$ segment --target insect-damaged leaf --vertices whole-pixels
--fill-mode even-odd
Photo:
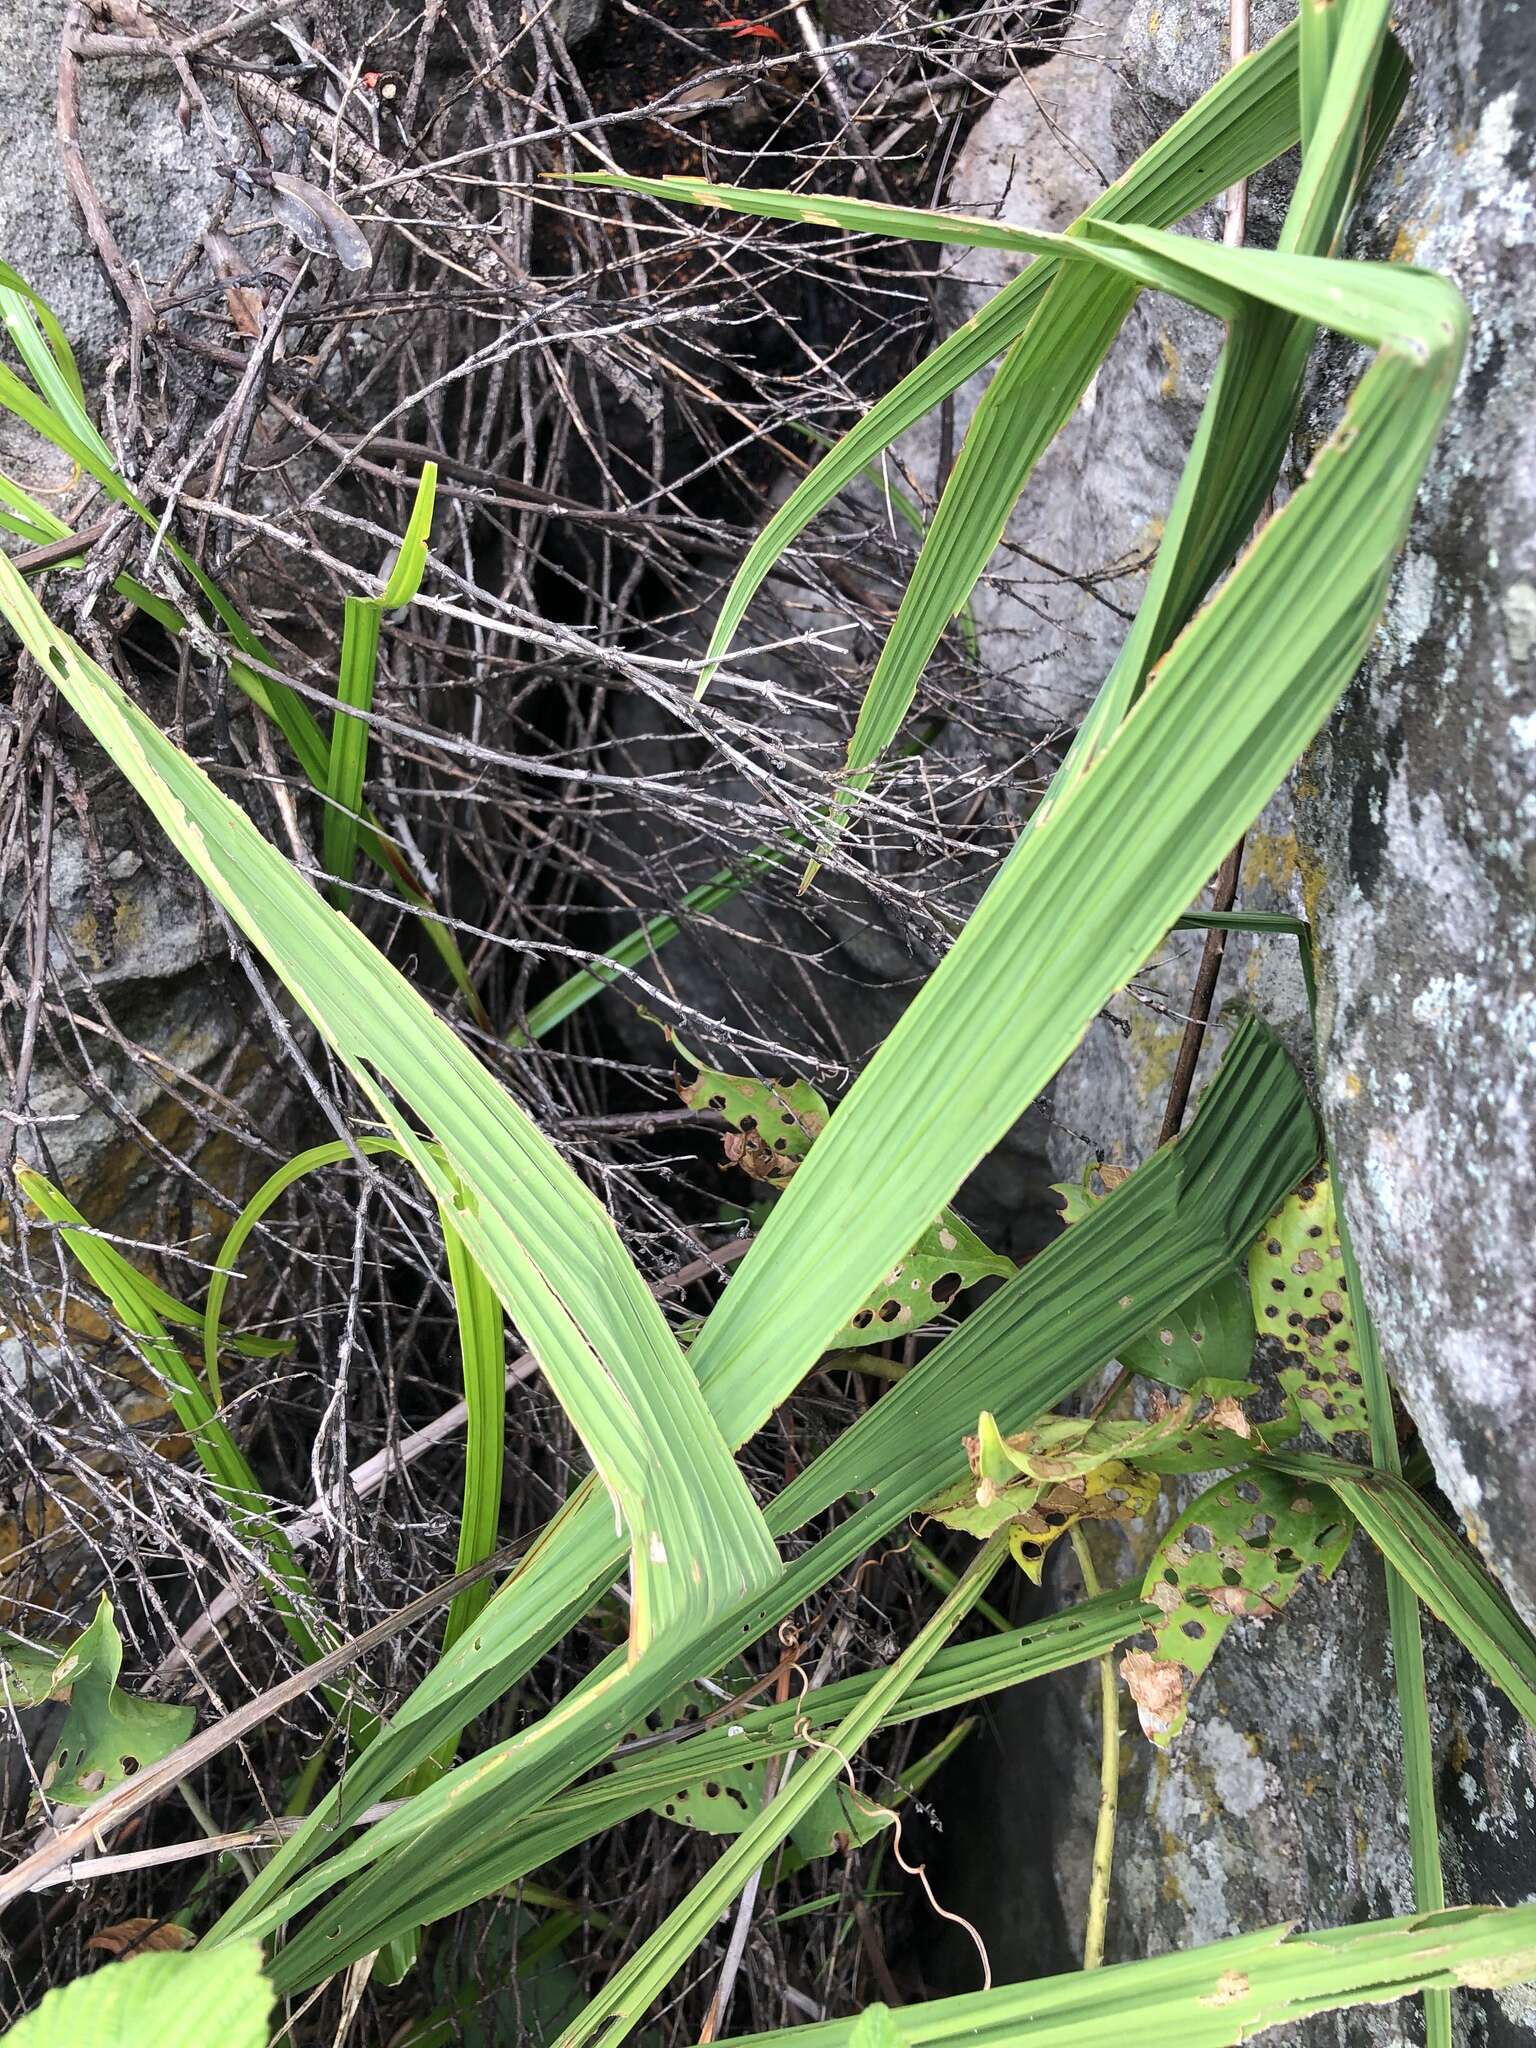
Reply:
[[[1133,1649],[1122,1659],[1121,1672],[1138,1706],[1143,1733],[1163,1748],[1185,1723],[1189,1695],[1234,1617],[1263,1618],[1282,1606],[1308,1567],[1330,1576],[1348,1548],[1355,1524],[1329,1490],[1262,1467],[1251,1467],[1225,1478],[1199,1496],[1177,1519],[1158,1547],[1143,1585],[1143,1597],[1160,1609],[1163,1619],[1153,1625],[1155,1652]]]
[[[679,1046],[698,1071],[692,1084],[677,1083],[681,1100],[692,1108],[719,1112],[733,1128],[725,1143],[725,1157],[752,1178],[779,1187],[786,1185],[831,1115],[825,1099],[806,1082],[766,1082],[709,1068]]]
[[[81,1806],[168,1755],[190,1734],[196,1718],[194,1708],[142,1700],[117,1689],[123,1651],[109,1599],[102,1595],[94,1619],[53,1667],[52,1693],[67,1694],[70,1705],[43,1785],[51,1801]]]
[[[832,1113],[825,1099],[805,1081],[764,1082],[707,1067],[668,1033],[698,1072],[692,1084],[678,1083],[681,1099],[691,1107],[720,1113],[733,1128],[724,1141],[725,1160],[777,1193],[787,1185]],[[853,1349],[906,1335],[940,1315],[964,1288],[986,1277],[1008,1278],[1016,1270],[1012,1261],[992,1253],[955,1212],[947,1207],[830,1340],[827,1350]]]
[[[1148,1513],[1160,1490],[1157,1478],[1108,1455],[1096,1458],[1091,1469],[1058,1477],[1037,1478],[1021,1471],[1011,1449],[1019,1440],[1002,1438],[991,1415],[983,1412],[977,1435],[964,1440],[973,1475],[938,1494],[922,1511],[933,1520],[983,1540],[1007,1525],[1013,1559],[1034,1583],[1040,1583],[1046,1552],[1073,1524],[1085,1520],[1131,1520]]]
[[[1137,1338],[1121,1346],[1118,1354],[1121,1364],[1134,1373],[1192,1393],[1240,1397],[1256,1390],[1248,1377],[1255,1342],[1255,1322],[1248,1284],[1234,1271],[1188,1299]],[[1062,1197],[1065,1224],[1078,1222],[1132,1176],[1122,1167],[1096,1166],[1091,1162],[1077,1181],[1057,1185],[1053,1190]],[[1102,1184],[1103,1194],[1093,1188],[1095,1175]]]
[[[910,1333],[944,1311],[963,1289],[986,1277],[1009,1278],[1016,1270],[1012,1260],[993,1254],[953,1210],[947,1209],[832,1339],[830,1349],[854,1348]]]
[[[1301,1362],[1280,1371],[1281,1386],[1297,1401],[1300,1415],[1326,1438],[1369,1429],[1357,1360],[1357,1345],[1330,1178],[1323,1169],[1303,1183],[1271,1216],[1249,1255],[1248,1269],[1254,1315],[1259,1329],[1278,1338]]]
[[[685,1763],[680,1763],[677,1784],[651,1802],[650,1811],[703,1832],[725,1836],[737,1835],[762,1809],[769,1758],[747,1758],[738,1766],[713,1769],[703,1776],[690,1774]],[[641,1736],[701,1721],[716,1703],[696,1684],[687,1684],[659,1706],[646,1722],[630,1733]]]
[[[1251,1454],[1252,1428],[1238,1403],[1227,1399],[1196,1419],[1197,1397],[1190,1396],[1144,1419],[1048,1416],[1018,1434],[1003,1438],[989,1415],[983,1415],[977,1441],[978,1476],[1009,1486],[1018,1475],[1043,1483],[1086,1475],[1112,1460],[1133,1463],[1147,1472],[1174,1473],[1226,1469]]]

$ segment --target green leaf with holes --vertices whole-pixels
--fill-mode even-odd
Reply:
[[[1013,1261],[993,1253],[952,1210],[947,1208],[832,1339],[829,1349],[852,1349],[907,1335],[945,1311],[963,1289],[989,1277],[1009,1278],[1017,1271]]]
[[[102,1595],[94,1619],[53,1667],[51,1691],[62,1696],[67,1691],[70,1705],[43,1783],[50,1801],[82,1806],[168,1755],[190,1735],[195,1721],[195,1709],[139,1699],[117,1689],[123,1649],[110,1601]]]
[[[732,1128],[724,1142],[725,1160],[775,1192],[787,1186],[832,1112],[824,1098],[805,1081],[761,1081],[708,1067],[668,1029],[667,1037],[697,1071],[692,1083],[678,1083],[680,1097],[692,1108],[721,1114]],[[946,1208],[830,1340],[827,1350],[854,1349],[905,1336],[940,1315],[964,1288],[988,1277],[1009,1278],[1017,1271],[1013,1261],[993,1253],[953,1210]]]
[[[648,1810],[702,1832],[725,1836],[737,1835],[762,1809],[769,1758],[745,1759],[739,1766],[714,1766],[705,1774],[690,1774],[681,1758],[677,1782],[651,1802]],[[721,1703],[691,1682],[664,1701],[644,1723],[628,1732],[635,1738],[700,1722]]]
[[[680,1099],[692,1109],[721,1113],[732,1128],[724,1143],[725,1158],[753,1179],[781,1189],[800,1165],[831,1113],[825,1099],[805,1081],[763,1081],[711,1068],[687,1050],[670,1030],[668,1035],[697,1072],[692,1083],[677,1082]]]
[[[1307,1179],[1270,1217],[1249,1255],[1248,1270],[1254,1316],[1259,1330],[1275,1337],[1300,1361],[1279,1371],[1281,1384],[1297,1403],[1299,1414],[1326,1439],[1369,1429],[1356,1353],[1358,1349],[1329,1174],[1324,1169]]]
[[[1121,1672],[1137,1704],[1143,1732],[1163,1748],[1184,1725],[1190,1690],[1207,1667],[1233,1618],[1265,1618],[1282,1606],[1309,1567],[1329,1577],[1344,1556],[1355,1528],[1352,1517],[1328,1489],[1263,1467],[1249,1467],[1218,1482],[1189,1505],[1163,1537],[1146,1575],[1142,1596],[1160,1609],[1163,1618],[1152,1625],[1155,1651],[1133,1649],[1122,1659]]]

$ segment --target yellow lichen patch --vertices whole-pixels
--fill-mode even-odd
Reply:
[[[1127,1004],[1132,1075],[1140,1101],[1148,1102],[1167,1094],[1182,1037],[1182,1027],[1171,1026],[1142,1004],[1133,1001]]]
[[[1301,858],[1296,833],[1251,833],[1244,848],[1243,879],[1245,891],[1250,891],[1260,883],[1267,884],[1282,899],[1288,898],[1299,871]]]
[[[1165,400],[1171,400],[1178,392],[1181,367],[1181,355],[1166,330],[1159,329],[1157,337],[1158,346],[1165,365],[1165,371],[1159,385],[1159,396]]]
[[[1417,223],[1403,223],[1397,230],[1388,258],[1391,262],[1412,263],[1424,238],[1423,227]]]

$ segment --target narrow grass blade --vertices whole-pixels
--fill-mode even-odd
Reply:
[[[447,1217],[443,1217],[444,1240],[456,1311],[465,1403],[467,1408],[465,1473],[455,1572],[464,1571],[495,1552],[501,1510],[506,1397],[506,1369],[502,1303]],[[484,1578],[457,1595],[450,1606],[443,1633],[443,1647],[448,1648],[478,1619],[494,1589]]]
[[[1290,148],[1298,138],[1296,95],[1297,33],[1293,25],[1224,77],[1125,173],[1083,217],[1128,219],[1167,227]],[[700,689],[706,686],[766,575],[812,519],[890,443],[1012,344],[1029,326],[1054,276],[1054,260],[1046,256],[1001,291],[850,430],[765,525],[728,591],[702,667]],[[686,203],[704,203],[693,181],[636,181],[601,173],[583,175],[579,182],[635,190]],[[708,204],[721,188],[710,186]]]
[[[200,1381],[167,1334],[156,1308],[169,1299],[143,1279],[112,1245],[91,1232],[85,1218],[45,1176],[18,1165],[17,1182],[40,1213],[60,1228],[68,1249],[107,1298],[132,1343],[164,1383],[171,1406],[251,1553],[270,1575],[265,1586],[282,1623],[309,1662],[319,1657],[324,1649],[304,1615],[314,1604],[307,1578],[280,1528],[273,1522],[254,1474]]]
[[[408,604],[418,592],[425,569],[435,498],[437,464],[428,461],[423,466],[407,528],[382,594],[375,598],[345,597],[337,705],[330,736],[323,838],[323,861],[338,885],[332,896],[344,909],[358,844],[368,744],[366,716],[372,709],[381,629],[386,613]]]
[[[527,1016],[527,1030],[513,1029],[504,1035],[508,1045],[525,1045],[544,1036],[615,980],[615,970],[638,968],[682,930],[684,916],[706,916],[725,906],[761,875],[784,863],[790,848],[803,844],[798,835],[786,835],[786,847],[757,847],[736,866],[724,868],[683,896],[677,912],[662,913],[649,919],[532,1007]]]
[[[51,443],[97,481],[112,502],[125,507],[154,532],[161,522],[117,470],[111,451],[90,418],[68,344],[53,314],[33,316],[43,301],[17,277],[14,287],[0,281],[0,314],[38,388],[34,390],[7,365],[0,362],[0,406]],[[167,534],[164,551],[193,584],[234,643],[228,671],[233,681],[281,731],[306,777],[317,792],[326,792],[329,778],[330,749],[304,699],[281,678],[280,667],[225,594],[185,549]],[[398,853],[369,816],[359,828],[357,843],[417,910],[431,909]],[[489,1024],[453,934],[439,918],[425,914],[421,920],[425,934],[480,1024]],[[120,578],[115,586],[174,634],[187,630],[182,613],[131,578]]]
[[[1399,1475],[1317,1454],[1290,1452],[1272,1454],[1280,1469],[1333,1487],[1387,1560],[1431,1612],[1456,1636],[1530,1724],[1536,1728],[1536,1639],[1470,1549],[1441,1524],[1428,1504]]]

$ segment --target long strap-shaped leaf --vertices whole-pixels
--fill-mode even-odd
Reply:
[[[1081,216],[1167,227],[1283,153],[1298,140],[1297,85],[1298,35],[1293,24],[1223,78]],[[727,650],[756,592],[781,555],[819,514],[885,447],[1019,339],[1034,318],[1055,274],[1055,259],[1044,257],[994,297],[852,427],[771,518],[749,552],[727,593],[706,654],[701,690]],[[700,181],[669,180],[632,187],[688,202],[731,203],[719,188]],[[589,182],[613,182],[599,174]]]
[[[1456,1635],[1532,1727],[1536,1729],[1536,1638],[1468,1547],[1443,1526],[1425,1501],[1397,1474],[1319,1454],[1276,1452],[1272,1461],[1295,1476],[1329,1485],[1359,1521],[1388,1563],[1401,1575],[1425,1606]]]
[[[825,1585],[965,1467],[960,1439],[987,1405],[1007,1430],[1025,1426],[1081,1384],[1120,1344],[1234,1263],[1270,1210],[1317,1157],[1318,1133],[1297,1075],[1270,1032],[1252,1020],[1240,1027],[1189,1131],[1027,1267],[812,1465],[767,1511],[771,1530],[785,1536],[844,1494],[873,1490],[873,1498],[792,1563],[768,1600],[745,1603],[695,1646],[693,1675],[717,1667]],[[566,1706],[466,1766],[296,1883],[293,1874],[403,1768],[517,1679],[564,1622],[556,1605],[572,1598],[561,1568],[586,1585],[615,1563],[599,1503],[581,1498],[480,1620],[481,1655],[464,1643],[419,1686],[379,1745],[276,1858],[216,1932],[259,1931],[293,1915],[342,1876],[367,1873],[287,1944],[277,1968],[289,1988],[316,1980],[409,1921],[450,1911],[525,1872],[525,1832],[515,1823],[561,1784],[600,1761],[614,1734],[659,1703],[660,1671],[638,1670],[617,1713],[600,1672]]]
[[[1453,388],[1466,330],[1462,301],[1442,279],[1401,268],[1228,250],[1126,227],[1094,231],[1117,266],[1184,293],[1221,316],[1250,294],[1378,346],[1378,353],[1310,476],[1163,661],[1156,681],[1045,821],[1023,838],[948,955],[837,1110],[704,1327],[692,1357],[731,1437],[751,1430],[804,1374],[833,1332],[1059,1068],[1102,1002],[1134,974],[1265,802],[1339,697],[1371,637],[1419,480]],[[735,1368],[741,1358],[776,1362],[755,1386]]]
[[[1066,265],[1048,238],[962,215],[758,189],[721,187],[697,178],[632,179],[592,172],[579,180],[732,210],[932,241],[1021,250],[1037,255],[1036,264],[1008,292],[1035,282],[1045,297],[980,403],[862,702],[831,827],[838,830],[911,706],[921,671],[984,571],[1037,462],[1079,403],[1135,300],[1136,286],[1124,277]],[[1178,495],[1153,580],[1116,668],[1086,722],[1055,797],[1129,709],[1144,674],[1241,540],[1280,463],[1311,330],[1268,309],[1241,308],[1231,351],[1249,372],[1245,380],[1226,359]],[[1351,15],[1352,34],[1314,154],[1293,202],[1282,247],[1311,254],[1327,250],[1358,164],[1374,82],[1377,110],[1388,120],[1402,100],[1403,68],[1394,46],[1376,61],[1386,10],[1376,0]],[[1128,179],[1116,184],[1067,233],[1091,237],[1094,224],[1138,219]],[[740,615],[737,596],[760,550],[784,545],[770,521],[726,599],[714,640],[726,642]],[[1238,455],[1235,507],[1211,488],[1224,418],[1234,429],[1225,449]],[[1259,401],[1264,431],[1254,432],[1243,405],[1232,419],[1232,390]],[[1186,527],[1197,515],[1203,546],[1188,547]],[[1378,145],[1386,126],[1379,121],[1370,144]]]
[[[607,1485],[630,1537],[634,1585],[631,1654],[640,1655],[658,1632],[674,1625],[687,1631],[778,1574],[778,1556],[685,1359],[602,1206],[522,1111],[419,995],[363,935],[324,901],[218,789],[47,616],[11,564],[0,559],[0,605],[26,646],[140,794],[189,866],[268,960],[365,1091],[481,1266],[541,1363]],[[418,1122],[430,1131],[441,1151],[418,1135]]]
[[[1526,1982],[1536,1975],[1536,1906],[1474,1907],[1302,1934],[1283,1926],[1156,1958],[887,2010],[871,2008],[878,2032],[861,2016],[737,2038],[742,2048],[878,2048],[1088,2048],[1124,2037],[1140,2048],[1228,2048],[1273,2027],[1339,2008],[1390,2002],[1426,1987],[1496,1987]]]

